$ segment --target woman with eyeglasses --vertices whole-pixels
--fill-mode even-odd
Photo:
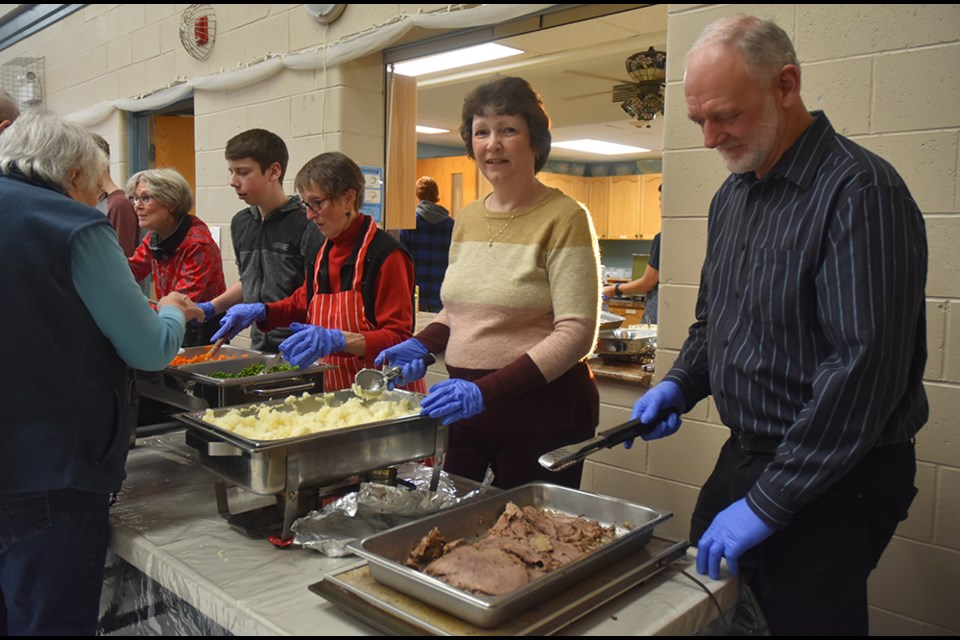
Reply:
[[[274,302],[235,305],[228,310],[212,340],[232,337],[255,322],[262,331],[288,326],[294,333],[278,346],[287,361],[303,369],[319,359],[336,367],[324,374],[325,391],[335,391],[351,387],[358,370],[374,367],[374,358],[383,350],[412,337],[415,321],[413,303],[414,271],[412,258],[397,240],[379,228],[371,217],[360,212],[365,188],[364,176],[356,163],[341,152],[331,152],[316,156],[300,169],[294,183],[302,201],[307,218],[317,226],[325,238],[313,272],[301,287],[288,298]],[[406,389],[422,392],[426,389],[421,380]]]
[[[159,297],[173,291],[181,292],[195,302],[207,301],[223,293],[226,289],[220,250],[205,223],[197,217],[188,214],[193,204],[193,196],[189,185],[180,173],[169,168],[140,171],[131,177],[125,190],[133,205],[141,228],[149,231],[128,261],[134,276],[138,281],[151,274]],[[212,334],[219,328],[218,317],[204,324],[189,324],[182,346],[189,347],[207,345]]]

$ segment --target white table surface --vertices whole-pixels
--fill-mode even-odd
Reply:
[[[308,589],[328,572],[359,562],[357,557],[329,558],[316,551],[297,546],[278,549],[265,540],[253,538],[230,527],[217,511],[214,488],[217,476],[199,466],[195,451],[185,444],[182,430],[158,436],[138,439],[128,458],[126,482],[111,512],[113,552],[224,629],[236,635],[357,635],[380,634],[378,630]],[[687,577],[668,570],[623,594],[560,631],[566,635],[688,635],[696,632],[717,616],[716,606],[702,589]],[[726,609],[735,599],[735,580],[698,576]],[[695,574],[692,551],[673,564]]]

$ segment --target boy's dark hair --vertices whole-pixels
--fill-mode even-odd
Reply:
[[[280,180],[283,180],[289,159],[287,147],[283,140],[272,132],[262,129],[250,129],[236,135],[228,141],[225,150],[225,158],[229,161],[250,158],[257,162],[263,173],[274,163],[279,163],[281,170]]]

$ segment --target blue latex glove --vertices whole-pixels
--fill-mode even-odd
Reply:
[[[381,367],[386,364],[401,367],[401,378],[388,381],[388,386],[391,390],[397,386],[403,386],[420,379],[426,375],[426,365],[423,358],[429,354],[428,349],[415,338],[411,338],[381,351],[373,362],[376,366]]]
[[[250,303],[248,304],[237,304],[231,307],[220,321],[221,328],[212,336],[211,342],[215,342],[221,338],[231,339],[243,330],[256,322],[266,319],[266,306],[262,303]]]
[[[718,579],[720,561],[724,556],[732,574],[738,575],[738,559],[743,553],[767,539],[776,530],[759,518],[748,505],[745,499],[739,499],[717,515],[698,542],[697,571],[702,575],[709,573],[711,578]]]
[[[282,342],[279,346],[279,350],[288,362],[302,369],[306,369],[319,359],[332,353],[344,351],[346,346],[345,336],[342,331],[335,329],[327,329],[319,326],[299,323],[291,323],[290,328],[294,333]]]
[[[676,383],[666,380],[656,385],[645,393],[635,404],[631,416],[631,420],[639,418],[645,423],[653,421],[662,411],[673,410],[665,420],[660,422],[652,431],[641,436],[645,440],[652,440],[671,435],[679,429],[681,422],[679,414],[683,413],[685,406],[685,399],[682,391]],[[625,448],[629,449],[632,445],[632,440],[625,442]]]
[[[209,322],[216,314],[214,306],[211,302],[201,302],[196,305],[204,312],[204,323]]]
[[[477,385],[469,381],[458,379],[448,379],[433,385],[421,403],[421,415],[439,419],[445,426],[454,422],[472,417],[482,412],[485,408],[481,391]]]

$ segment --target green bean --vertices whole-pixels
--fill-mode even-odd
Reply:
[[[251,365],[235,373],[219,371],[210,373],[208,376],[219,379],[230,379],[248,377],[260,374],[265,365],[261,363]],[[280,364],[270,368],[266,373],[274,373],[278,372],[298,370],[299,368],[295,366],[286,364]]]

